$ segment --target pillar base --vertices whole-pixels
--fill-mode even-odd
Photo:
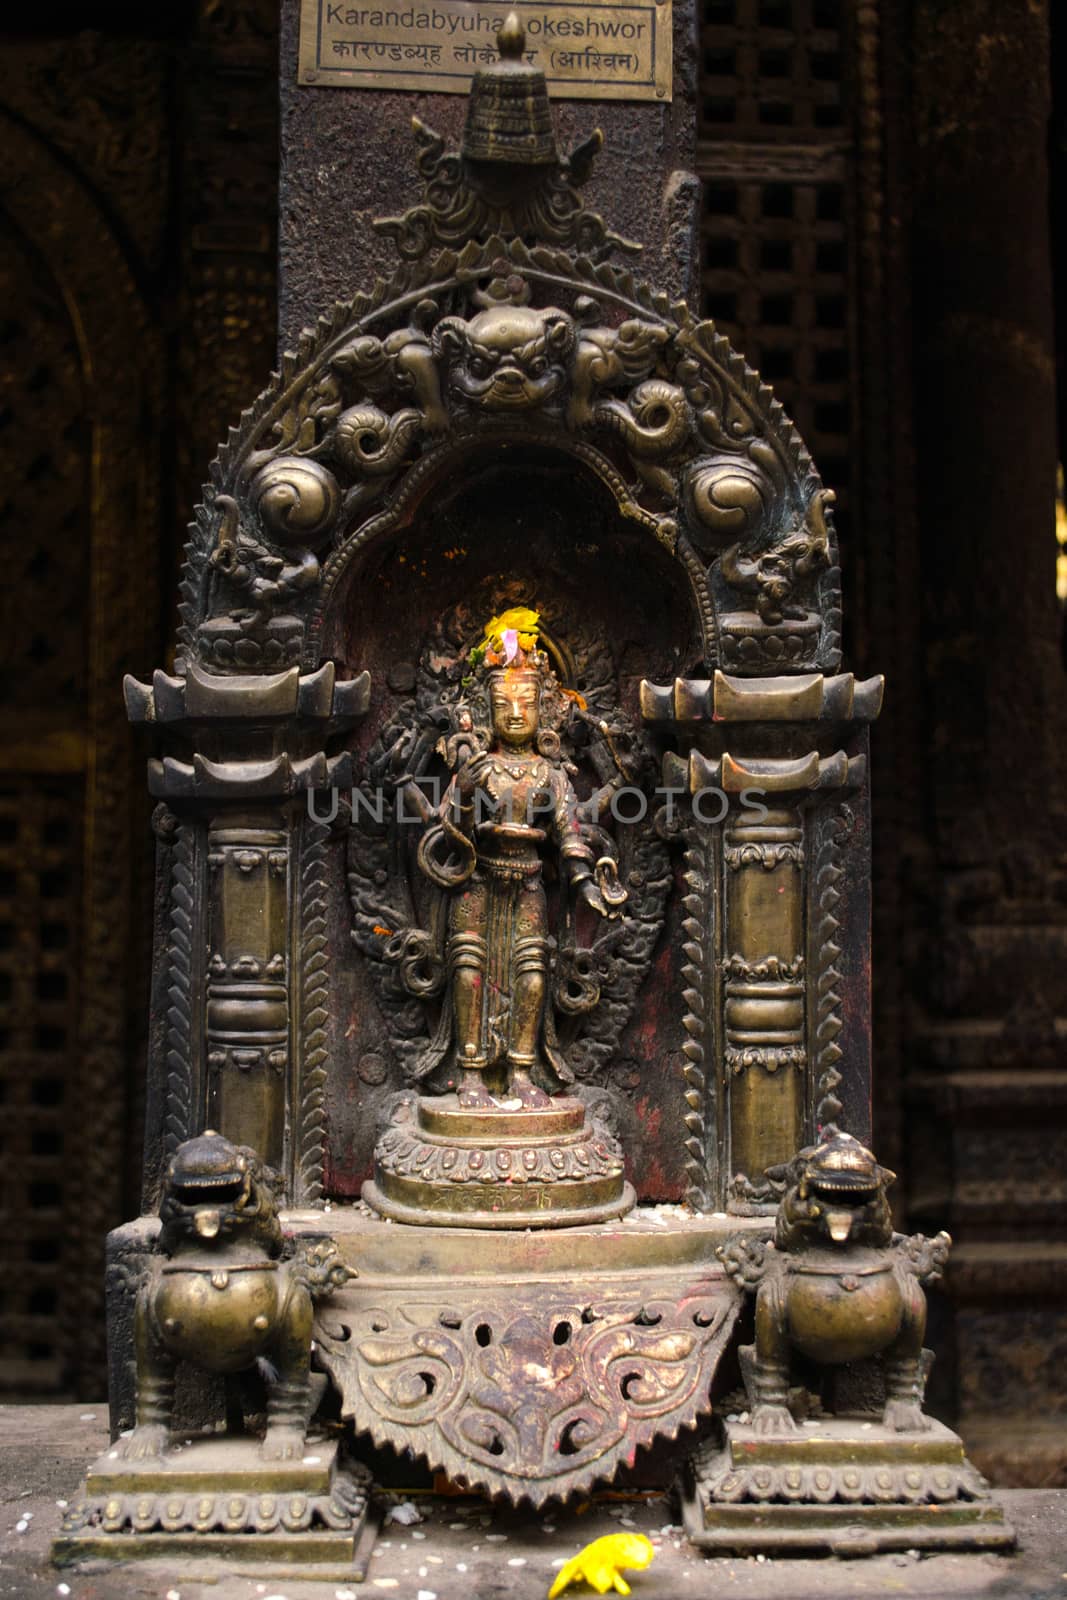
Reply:
[[[720,1437],[694,1454],[687,1467],[681,1493],[687,1538],[699,1548],[720,1552],[864,1556],[892,1550],[1011,1549],[1016,1537],[985,1481],[965,1457],[959,1436],[937,1421],[921,1432],[897,1433],[870,1419],[856,1416],[825,1419],[801,1425],[795,1433],[761,1434],[745,1423],[724,1423]]]
[[[353,1578],[364,1575],[378,1526],[369,1504],[369,1476],[359,1464],[338,1461],[338,1441],[308,1439],[301,1460],[266,1461],[254,1437],[216,1437],[172,1442],[166,1454],[155,1459],[123,1460],[115,1450],[100,1457],[89,1470],[84,1490],[70,1506],[52,1550],[54,1563],[62,1568],[90,1559],[118,1562],[161,1558],[215,1558],[273,1570],[280,1564],[300,1563],[300,1569],[347,1564]]]

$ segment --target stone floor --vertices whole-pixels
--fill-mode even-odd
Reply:
[[[343,1575],[313,1583],[287,1574],[264,1580],[208,1569],[193,1571],[189,1562],[143,1564],[118,1570],[57,1573],[49,1564],[49,1544],[58,1527],[63,1502],[75,1494],[87,1464],[106,1445],[105,1405],[0,1407],[0,1600],[68,1596],[73,1600],[342,1600],[543,1600],[558,1566],[586,1542],[627,1523],[650,1535],[658,1551],[648,1571],[631,1574],[634,1600],[686,1600],[690,1595],[749,1600],[854,1600],[889,1595],[908,1600],[1067,1600],[1067,1491],[1014,1490],[1001,1496],[1020,1537],[1017,1556],[888,1556],[861,1561],[708,1559],[691,1550],[681,1538],[676,1509],[665,1497],[597,1497],[591,1505],[538,1514],[493,1510],[480,1502],[412,1497],[425,1520],[409,1526],[392,1525],[383,1532],[365,1585],[356,1586]],[[578,1600],[592,1591],[578,1586],[566,1592]]]

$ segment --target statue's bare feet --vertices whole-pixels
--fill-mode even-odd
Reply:
[[[492,1109],[495,1101],[486,1088],[479,1072],[475,1071],[465,1071],[457,1089],[457,1098],[459,1106],[464,1109],[477,1110]]]
[[[528,1071],[515,1069],[511,1075],[510,1090],[511,1097],[518,1099],[524,1108],[539,1109],[547,1107],[550,1103],[550,1096],[531,1081]]]
[[[130,1460],[151,1459],[158,1458],[165,1454],[168,1432],[165,1424],[144,1424],[136,1427],[129,1437],[119,1439],[115,1448],[120,1457]]]
[[[886,1404],[883,1416],[883,1421],[886,1428],[901,1432],[919,1432],[928,1430],[930,1423],[923,1413],[920,1404],[912,1400],[889,1399]]]
[[[797,1432],[797,1425],[787,1405],[765,1402],[755,1406],[752,1411],[751,1422],[755,1433],[769,1435]]]
[[[305,1434],[301,1427],[288,1424],[269,1424],[261,1449],[262,1457],[266,1460],[287,1460],[300,1458],[304,1452]]]

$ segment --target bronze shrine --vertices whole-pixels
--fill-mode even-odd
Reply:
[[[374,1539],[357,1439],[410,1454],[464,1487],[534,1506],[611,1481],[657,1441],[672,1442],[692,1540],[726,1548],[868,1549],[1011,1543],[1012,1535],[954,1435],[923,1416],[925,1299],[950,1242],[895,1236],[870,1138],[868,735],[884,686],[843,669],[833,499],[779,401],[722,335],[640,278],[636,250],[582,201],[601,136],[560,157],[542,73],[527,64],[514,18],[500,32],[500,61],[475,75],[462,151],[415,124],[423,200],[378,226],[398,247],[396,272],[320,318],[222,445],[186,548],[175,671],[125,684],[129,716],[152,732],[159,872],[144,1216],[111,1236],[108,1274],[114,1428],[130,1435],[95,1469],[56,1549],[61,1560],[184,1549],[321,1563]],[[173,1455],[166,1436],[184,1366],[226,1378],[228,1434]],[[269,1354],[264,1445],[242,1434],[236,1378]],[[723,1424],[715,1409],[736,1345],[752,1418]],[[859,1420],[841,1367],[872,1361],[883,1399]],[[333,1388],[344,1431],[301,1455],[325,1386]],[[749,1293],[755,1296],[755,1343],[741,1341]]]

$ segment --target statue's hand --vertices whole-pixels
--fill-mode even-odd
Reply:
[[[579,892],[583,900],[595,911],[601,916],[607,918],[617,918],[620,914],[620,908],[609,904],[605,899],[600,887],[594,879],[589,878],[582,880],[579,886]]]

